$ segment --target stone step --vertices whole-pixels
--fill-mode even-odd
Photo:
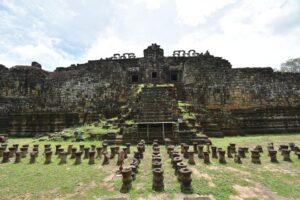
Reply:
[[[141,139],[144,139],[145,140],[147,144],[152,144],[154,139],[158,139],[160,144],[164,144],[164,141],[162,137],[155,138],[155,137],[147,139],[149,138],[145,137],[143,138],[137,137],[132,137],[126,138],[128,137],[123,137],[123,138],[112,140],[105,140],[105,142],[111,145],[113,144],[118,145],[129,143],[133,144],[137,144]],[[177,138],[174,136],[170,137],[165,137],[170,139],[172,144],[176,144],[185,143],[190,145],[194,143],[192,142],[197,142],[200,144],[205,144],[210,143],[211,145],[211,141],[207,138],[201,138],[181,137]]]
[[[174,99],[174,97],[166,94],[156,95],[158,94],[152,94],[154,95],[150,94],[152,95],[140,95],[140,98],[143,99],[149,98],[160,99],[166,98],[169,99]]]
[[[160,120],[165,121],[170,121],[174,118],[171,116],[158,117],[154,117],[140,116],[142,117],[138,117],[137,120],[139,121],[143,121],[147,122],[147,120],[154,121],[162,121]]]
[[[151,96],[164,97],[173,98],[177,96],[173,94],[175,93],[170,93],[154,92],[148,92],[146,93],[140,93],[139,96],[142,97],[147,97]]]
[[[149,90],[147,91],[143,91],[140,93],[141,95],[150,94],[162,94],[173,95],[176,93],[173,91],[168,91],[164,90],[158,91],[160,90],[155,90],[151,91]]]
[[[142,107],[156,107],[158,106],[164,108],[164,107],[169,108],[176,107],[176,104],[169,103],[163,102],[142,102],[144,103],[140,103],[139,106]]]
[[[168,90],[173,91],[176,89],[173,87],[168,86],[170,87],[145,87],[144,86],[143,91],[150,91],[148,90],[152,91],[156,90],[157,91],[161,91],[161,90],[165,91]]]
[[[140,122],[164,122],[162,121],[167,122],[175,122],[175,120],[173,119],[139,119],[135,121]]]
[[[136,116],[139,117],[151,117],[151,118],[155,117],[159,118],[157,117],[170,117],[174,116],[174,117],[178,115],[176,115],[171,112],[167,113],[142,113]]]
[[[137,116],[141,116],[139,117],[144,116],[149,116],[153,117],[158,116],[172,116],[173,114],[173,112],[161,112],[157,111],[159,112],[142,112]]]
[[[167,104],[171,105],[176,103],[171,100],[167,99],[161,99],[159,100],[152,97],[148,97],[150,98],[142,99],[139,101],[143,104],[156,104],[154,103],[158,104],[157,103]]]
[[[152,106],[148,105],[150,106],[139,106],[139,110],[144,111],[151,111],[156,110],[154,111],[158,110],[169,111],[178,110],[176,109],[178,108],[174,107],[159,105],[150,105]]]
[[[147,122],[148,120],[151,121],[175,121],[172,119],[175,119],[171,116],[167,116],[161,117],[158,116],[154,117],[144,116],[146,117],[139,117],[138,116],[137,121],[143,121]]]
[[[175,119],[177,115],[177,111],[176,90],[172,87],[153,87],[151,88],[143,88],[139,96],[140,96],[138,105],[138,109],[140,114],[136,116],[136,121],[139,122],[153,122],[172,121],[176,121],[173,119]]]
[[[175,115],[169,114],[162,114],[160,115],[156,114],[152,114],[146,115],[148,114],[145,114],[141,115],[137,115],[137,118],[151,118],[151,119],[155,118],[153,119],[158,118],[168,118],[177,117]]]

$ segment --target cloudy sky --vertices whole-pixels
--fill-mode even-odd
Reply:
[[[8,67],[20,64],[30,64],[32,60],[39,62],[48,70],[53,70],[59,66],[68,66],[73,63],[82,63],[100,58],[110,57],[114,53],[134,52],[138,56],[142,56],[143,49],[152,43],[158,43],[164,48],[166,56],[171,55],[174,50],[185,49],[183,50],[196,49],[199,53],[209,50],[211,54],[228,59],[234,67],[263,67],[270,66],[277,69],[282,62],[290,58],[300,57],[300,0],[150,0],[4,0],[0,0],[0,62]]]

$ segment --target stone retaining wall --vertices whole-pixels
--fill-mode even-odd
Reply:
[[[34,62],[31,66],[17,66],[10,68],[0,65],[0,130],[7,130],[7,123],[13,135],[32,135],[45,131],[57,130],[67,125],[80,122],[79,117],[72,117],[71,124],[69,118],[70,113],[77,113],[78,116],[102,114],[107,117],[117,116],[121,111],[121,106],[126,105],[135,86],[131,82],[131,73],[138,69],[141,78],[139,83],[151,83],[150,73],[154,70],[158,70],[158,78],[152,83],[168,83],[172,82],[169,75],[178,71],[178,81],[174,82],[178,95],[178,100],[189,101],[210,109],[224,109],[237,115],[242,121],[241,127],[248,130],[249,124],[254,123],[252,132],[259,130],[272,131],[276,121],[280,130],[285,127],[293,127],[299,131],[300,82],[300,74],[296,74],[275,72],[270,68],[231,68],[231,64],[225,59],[208,54],[194,54],[190,57],[176,55],[172,57],[163,57],[163,51],[159,50],[157,46],[153,45],[147,50],[144,58],[107,59],[101,59],[64,68],[60,67],[53,72],[47,72]],[[28,123],[38,118],[34,125]],[[272,120],[272,126],[264,125]],[[37,116],[42,115],[41,120]],[[266,115],[268,120],[264,120]],[[44,123],[49,119],[49,123]]]

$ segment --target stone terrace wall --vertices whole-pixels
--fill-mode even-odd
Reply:
[[[300,74],[286,73],[275,72],[270,68],[244,68],[242,69],[234,69],[230,71],[229,75],[228,89],[230,92],[230,98],[229,98],[226,106],[231,109],[241,108],[258,107],[263,107],[261,108],[270,107],[292,107],[300,105]]]
[[[184,80],[185,89],[187,94],[187,100],[192,100],[213,109],[216,108],[224,108],[230,110],[246,108],[260,108],[282,106],[292,107],[300,105],[300,74],[275,72],[270,68],[230,68],[215,66],[203,65],[196,63],[189,63],[185,63]]]
[[[244,130],[282,130],[299,129],[300,85],[300,74],[296,74],[273,72],[272,68],[252,68],[232,69],[230,64],[227,60],[207,54],[188,57],[179,57],[137,58],[113,60],[104,60],[90,61],[84,64],[75,65],[65,68],[58,68],[53,72],[43,71],[38,65],[26,66],[17,66],[9,69],[0,64],[0,131],[9,128],[14,135],[33,135],[62,128],[73,124],[82,123],[91,119],[96,119],[100,113],[108,117],[115,116],[120,113],[120,107],[127,103],[133,85],[129,83],[128,68],[135,67],[143,68],[140,73],[146,73],[145,69],[161,67],[166,76],[168,67],[182,70],[182,81],[176,84],[178,96],[178,100],[188,100],[211,109],[225,109],[241,121]],[[168,80],[167,76],[161,80]],[[287,124],[287,119],[292,122]]]
[[[247,68],[245,69],[234,69],[230,75],[230,80],[228,88],[229,89],[231,98],[226,107],[232,110],[233,115],[243,122],[241,128],[247,133],[255,133],[259,132],[263,133],[270,132],[283,132],[300,131],[300,74],[286,73],[274,72],[269,68],[256,69],[254,68]]]
[[[66,126],[77,124],[85,119],[90,119],[84,113],[92,115],[99,114],[103,114],[109,117],[118,113],[120,106],[126,102],[128,97],[128,93],[130,86],[126,84],[126,79],[124,69],[119,62],[111,61],[92,61],[86,64],[74,66],[67,68],[60,68],[54,72],[47,72],[35,67],[27,66],[19,66],[8,69],[3,67],[0,69],[4,71],[0,76],[0,97],[1,125],[4,129],[8,119],[11,134],[26,136],[37,134],[50,131],[56,131]]]
[[[294,131],[300,131],[300,74],[275,72],[270,68],[241,68],[234,69],[221,67],[216,65],[212,66],[205,64],[203,65],[195,63],[185,63],[184,81],[187,99],[210,109],[224,109],[231,113],[233,117],[237,118],[240,122],[242,132],[249,133],[283,132]]]
[[[117,112],[120,106],[119,104],[127,102],[128,95],[127,95],[129,88],[126,82],[126,76],[125,69],[117,62],[113,61],[99,62],[95,61],[83,65],[79,65],[66,70],[60,70],[50,74],[45,81],[45,96],[52,97],[46,99],[45,103],[48,109],[53,109],[50,111],[80,112],[83,113],[105,113],[107,114]]]

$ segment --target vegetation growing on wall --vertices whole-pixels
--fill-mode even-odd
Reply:
[[[92,139],[102,139],[108,134],[116,134],[120,132],[120,128],[115,124],[117,118],[112,118],[110,119],[102,119],[98,122],[97,122],[90,124],[86,124],[74,127],[64,129],[64,130],[57,134],[57,133],[50,135],[50,140],[66,140],[71,139],[76,141],[80,141]]]
[[[190,119],[195,120],[196,118],[196,113],[190,111],[189,109],[192,105],[191,104],[186,102],[178,101],[178,108],[179,108],[184,120],[188,120]]]

